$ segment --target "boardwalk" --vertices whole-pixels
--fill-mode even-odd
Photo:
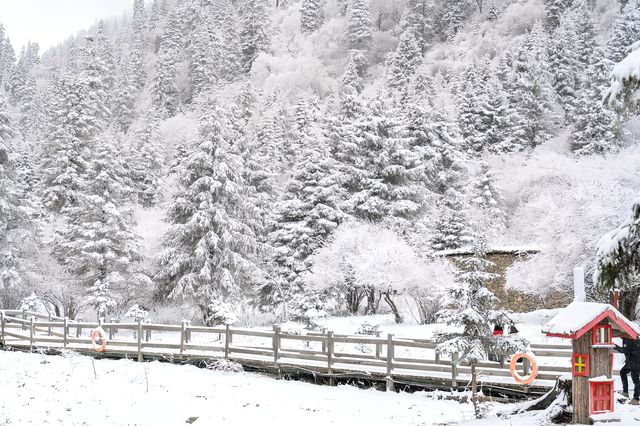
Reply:
[[[179,325],[140,323],[102,323],[82,322],[26,311],[0,310],[0,341],[5,349],[26,350],[40,350],[57,353],[65,349],[100,357],[121,358],[133,358],[139,361],[152,360],[198,363],[224,358],[237,362],[245,368],[269,373],[279,377],[286,375],[309,375],[331,383],[337,380],[352,379],[384,384],[387,390],[393,390],[403,385],[444,390],[468,388],[470,380],[470,368],[458,362],[457,357],[441,358],[435,353],[435,342],[422,339],[399,338],[394,336],[338,335],[330,331],[302,335],[285,333],[276,325],[272,330],[248,328],[191,326],[186,321]],[[540,395],[552,387],[559,376],[570,372],[571,347],[567,345],[538,344],[531,347],[540,364],[538,379],[528,386],[519,385],[512,379],[506,363],[486,361],[478,365],[479,380],[483,388],[494,393],[511,396]],[[98,326],[102,327],[108,339],[105,352],[97,353],[92,346],[89,333]]]

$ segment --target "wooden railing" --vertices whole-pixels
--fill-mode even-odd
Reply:
[[[0,342],[5,346],[33,350],[37,348],[69,349],[86,353],[94,353],[89,333],[100,325],[109,339],[104,354],[110,356],[137,357],[138,361],[163,358],[190,360],[209,360],[213,358],[226,358],[246,366],[273,371],[280,375],[289,372],[305,372],[327,377],[331,383],[342,377],[364,378],[386,382],[387,390],[393,390],[397,384],[412,384],[444,389],[466,387],[470,377],[470,367],[459,363],[457,353],[448,358],[441,358],[435,351],[437,344],[429,340],[394,336],[346,335],[336,334],[331,331],[313,332],[302,335],[283,332],[279,326],[274,326],[272,330],[223,326],[216,327],[194,326],[185,321],[178,325],[152,324],[141,321],[128,323],[110,322],[85,322],[27,311],[0,310]],[[480,381],[484,386],[526,393],[541,393],[552,386],[559,376],[570,372],[571,345],[533,344],[530,348],[539,361],[538,379],[529,387],[518,386],[511,378],[506,362],[485,361],[477,364]],[[566,358],[565,366],[545,365],[545,358]],[[522,366],[527,375],[528,365]]]

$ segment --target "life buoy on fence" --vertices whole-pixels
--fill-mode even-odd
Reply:
[[[103,352],[106,348],[107,341],[105,333],[102,327],[98,327],[92,331],[91,335],[91,339],[92,345],[95,351],[98,352]],[[98,347],[96,341],[99,337],[101,341],[101,343]]]
[[[510,371],[512,376],[517,383],[526,385],[532,382],[537,378],[538,370],[538,365],[533,356],[525,353],[519,353],[512,356],[510,363]],[[522,376],[518,373],[517,368],[517,362],[523,358],[528,360],[530,365],[531,369],[529,376]]]

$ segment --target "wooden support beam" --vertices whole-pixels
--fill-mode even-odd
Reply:
[[[327,364],[328,368],[329,382],[330,386],[335,386],[335,380],[333,376],[333,371],[332,366],[334,350],[334,335],[333,331],[327,331]]]
[[[386,363],[387,361],[386,368],[386,391],[394,391],[395,388],[392,375],[393,369],[394,349],[393,334],[388,334],[387,339],[387,358]]]
[[[141,318],[138,322],[138,362],[143,362],[144,358],[143,357],[142,346],[142,342],[143,324]]]

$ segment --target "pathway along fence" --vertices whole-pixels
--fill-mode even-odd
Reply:
[[[325,378],[332,385],[337,380],[361,380],[386,383],[386,390],[394,390],[398,384],[444,390],[468,388],[470,381],[470,367],[459,362],[456,354],[449,358],[440,357],[435,351],[436,344],[429,340],[393,336],[341,335],[328,331],[301,335],[282,332],[278,325],[269,330],[248,328],[191,326],[186,320],[179,325],[150,324],[140,321],[135,323],[103,322],[85,322],[27,311],[0,310],[0,342],[4,348],[33,351],[37,349],[54,352],[65,349],[101,357],[122,358],[135,358],[139,361],[150,360],[165,360],[183,362],[200,362],[220,358],[232,360],[249,369],[273,373],[280,377],[284,375],[308,375]],[[539,361],[538,379],[527,386],[516,384],[508,369],[508,362],[482,362],[477,365],[480,385],[490,391],[510,396],[543,394],[553,387],[558,377],[570,372],[571,345],[534,344],[530,346]],[[98,326],[102,327],[108,338],[105,352],[97,354],[91,345],[90,332]],[[526,375],[529,366],[525,363],[522,367]]]

